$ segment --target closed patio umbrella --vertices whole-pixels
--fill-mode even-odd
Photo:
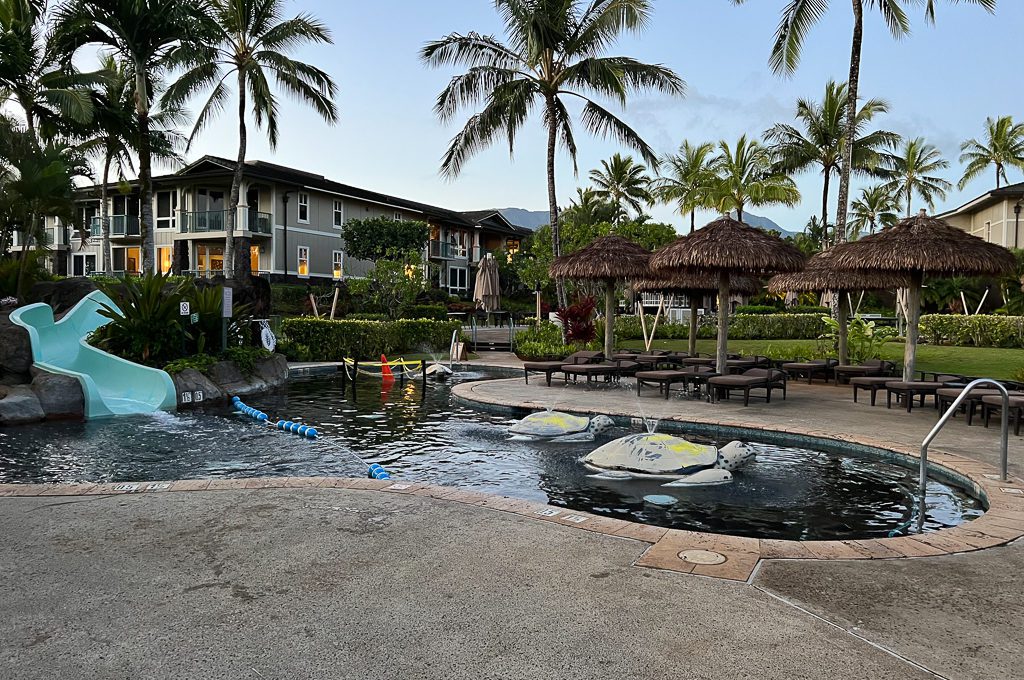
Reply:
[[[873,270],[908,275],[908,322],[904,361],[904,381],[914,380],[916,353],[919,331],[921,289],[925,275],[950,276],[1001,275],[1013,270],[1016,264],[1013,254],[1002,246],[991,244],[921,210],[918,216],[909,217],[878,233],[847,243],[836,246],[830,259],[836,268],[844,270]]]
[[[604,342],[606,358],[611,358],[614,349],[615,287],[617,281],[638,278],[648,274],[648,263],[651,253],[633,241],[614,235],[610,235],[597,238],[585,247],[573,253],[556,258],[550,269],[551,277],[604,282],[606,287],[605,296],[605,337]]]
[[[474,290],[473,299],[477,306],[489,314],[499,309],[500,303],[500,286],[498,266],[492,255],[487,255],[479,264]]]
[[[727,372],[727,342],[731,277],[739,275],[753,276],[798,271],[804,268],[805,257],[797,248],[773,234],[747,225],[727,216],[723,216],[691,234],[682,237],[655,252],[651,259],[651,269],[663,276],[675,272],[696,271],[710,274],[718,279],[719,313],[716,370],[723,374]]]

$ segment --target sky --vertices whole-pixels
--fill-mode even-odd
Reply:
[[[455,180],[442,179],[437,168],[450,140],[473,111],[469,110],[446,126],[437,121],[431,107],[457,69],[428,70],[417,58],[422,44],[450,33],[474,31],[501,36],[503,28],[490,0],[374,0],[295,0],[288,11],[313,13],[331,29],[335,44],[304,47],[293,55],[327,70],[338,84],[339,123],[331,127],[307,108],[283,95],[278,149],[271,151],[264,135],[250,127],[247,157],[298,167],[352,185],[458,210],[511,207],[546,211],[545,133],[538,115],[530,119],[518,137],[514,157],[502,143],[474,157]],[[809,34],[798,71],[790,77],[775,76],[766,64],[783,0],[750,0],[739,8],[727,0],[654,0],[652,22],[640,36],[625,35],[609,52],[669,66],[688,83],[683,99],[646,93],[632,96],[620,115],[660,154],[674,151],[684,139],[700,141],[734,140],[744,133],[757,136],[776,122],[790,122],[798,97],[820,98],[828,79],[845,80],[848,70],[852,13],[849,3],[835,0],[825,18]],[[1001,0],[995,16],[971,5],[940,3],[936,26],[926,25],[921,8],[909,2],[914,32],[902,40],[893,40],[874,11],[866,16],[860,91],[862,97],[881,97],[890,103],[890,113],[879,118],[878,125],[907,137],[922,136],[938,147],[951,164],[944,177],[955,184],[960,179],[959,146],[964,139],[981,136],[986,116],[1012,115],[1024,121],[1024,97],[1018,69],[1020,32],[1024,25],[1024,1]],[[629,152],[614,142],[590,136],[577,125],[579,176],[574,175],[570,159],[562,153],[556,161],[558,204],[567,205],[579,186],[587,186],[587,172],[617,151]],[[753,209],[791,231],[800,231],[811,215],[820,212],[822,177],[811,171],[795,177],[804,199],[797,208],[769,207]],[[235,157],[238,148],[231,104],[194,142],[189,159],[207,153]],[[959,205],[994,186],[994,173],[987,173],[936,206],[940,210]],[[650,213],[684,231],[684,220],[668,206],[657,206]],[[1024,180],[1020,172],[1010,169],[1010,183]]]

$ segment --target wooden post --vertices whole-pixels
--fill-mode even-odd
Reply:
[[[536,312],[536,325],[540,326],[541,322],[542,308],[541,291],[539,287],[535,290]]]
[[[645,311],[642,302],[638,306],[645,348],[646,352],[650,350],[650,340],[648,339],[648,335],[645,318]]]
[[[331,307],[330,316],[330,320],[334,320],[335,316],[336,310],[339,294],[339,286],[335,284],[333,299]]]
[[[614,344],[614,310],[615,280],[607,280],[606,285],[605,314],[605,340],[604,344],[605,350],[605,359],[610,361],[613,354]]]
[[[649,339],[646,343],[646,350],[649,352],[654,339],[657,326],[664,309],[664,294],[661,294],[659,300],[659,304],[651,330]],[[663,312],[667,315],[667,311]]]
[[[923,276],[922,272],[914,272],[911,276],[910,284],[907,290],[907,322],[903,377],[903,381],[911,381],[915,379],[916,348],[919,335],[920,305]]]
[[[839,365],[849,365],[848,347],[848,312],[847,301],[842,299],[842,293],[835,293],[839,298],[837,319],[838,323],[838,357]]]
[[[690,296],[690,312],[688,344],[688,352],[690,356],[696,356],[697,353],[696,346],[698,330],[698,320],[699,298],[695,291],[691,291]]]
[[[722,270],[719,274],[719,285],[718,300],[719,308],[718,331],[716,359],[716,371],[723,375],[727,375],[727,347],[730,283],[728,270]]]

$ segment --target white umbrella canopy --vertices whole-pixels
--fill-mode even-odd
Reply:
[[[489,255],[480,261],[474,288],[473,301],[488,314],[498,310],[500,305],[500,283],[497,262]]]

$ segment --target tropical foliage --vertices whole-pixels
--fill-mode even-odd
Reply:
[[[742,221],[743,212],[746,207],[756,207],[772,205],[794,206],[800,201],[800,194],[792,179],[776,167],[773,151],[757,140],[742,134],[733,145],[723,139],[718,145],[719,152],[712,165],[718,180],[711,186],[711,202],[722,213],[735,210],[738,220]]]
[[[698,209],[707,209],[715,207],[713,196],[717,179],[713,157],[715,146],[711,143],[691,144],[688,140],[684,140],[677,153],[665,156],[660,163],[660,177],[652,183],[652,194],[662,203],[675,204],[680,215],[685,217],[689,212],[691,234],[695,231],[695,214]]]
[[[943,200],[952,187],[952,183],[934,174],[949,167],[949,164],[934,145],[927,143],[922,137],[906,140],[898,152],[889,157],[889,166],[886,171],[889,181],[884,185],[884,189],[904,202],[905,216],[911,216],[912,200],[915,194],[924,201],[930,210],[934,210],[936,200]]]
[[[1024,172],[1024,123],[1014,123],[1011,116],[1002,116],[996,119],[990,117],[986,119],[984,136],[982,141],[973,138],[966,141],[960,147],[961,153],[959,161],[967,165],[957,187],[962,190],[968,182],[979,176],[991,166],[995,172],[995,188],[1000,188],[1000,182],[1007,182],[1006,168],[1011,167]]]
[[[628,215],[627,206],[631,208],[638,214],[642,213],[643,206],[650,203],[652,199],[650,192],[651,179],[644,165],[636,162],[631,156],[615,153],[610,160],[601,160],[601,168],[590,171],[590,179],[595,188],[592,192],[599,198],[605,200],[615,208],[614,221],[618,222]]]
[[[861,188],[859,197],[851,202],[848,224],[847,240],[857,240],[863,234],[873,234],[880,228],[892,226],[898,222],[900,205],[898,200],[884,185],[875,185]]]
[[[345,222],[341,230],[347,254],[357,259],[375,261],[388,258],[393,259],[404,259],[407,255],[421,250],[429,235],[429,226],[424,222],[409,220],[396,220],[384,217],[361,219],[351,219]]]

